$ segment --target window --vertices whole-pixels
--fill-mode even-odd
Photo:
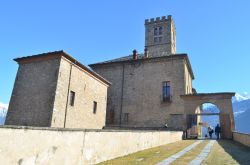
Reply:
[[[154,37],[154,43],[157,43],[158,42],[158,38],[156,37]]]
[[[129,113],[124,113],[124,123],[128,123]]]
[[[75,96],[75,92],[71,91],[70,92],[70,102],[69,102],[71,106],[74,106]]]
[[[162,37],[159,37],[159,42],[162,42]]]
[[[162,88],[163,92],[162,90],[163,96],[162,94],[163,98],[163,102],[169,102],[171,98],[170,91],[170,82],[169,81],[165,81],[165,83],[164,81],[162,86],[164,87]]]
[[[154,35],[157,35],[158,29],[159,28],[154,28]]]
[[[163,34],[162,33],[162,27],[159,27],[159,35]]]
[[[162,27],[155,27],[154,30],[154,34],[155,36],[160,35],[162,35]]]
[[[97,110],[97,102],[95,100],[93,103],[93,113],[96,114]]]

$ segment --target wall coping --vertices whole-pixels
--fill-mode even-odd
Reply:
[[[143,130],[137,129],[139,130],[131,129],[91,129],[73,128],[64,128],[46,127],[39,127],[25,126],[7,125],[3,125],[1,126],[0,127],[0,132],[2,128],[3,129],[15,129],[32,130],[36,130],[53,131],[70,132],[182,132],[182,131],[164,130],[154,130],[156,129],[148,130]]]
[[[233,131],[231,132],[236,133],[246,135],[250,136],[250,133],[236,132],[238,131]]]

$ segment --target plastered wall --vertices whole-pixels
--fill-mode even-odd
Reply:
[[[182,139],[182,132],[152,131],[132,131],[128,130],[124,131],[98,130],[87,130],[43,128],[6,127],[0,127],[0,162],[6,165],[11,165],[15,164],[22,165],[32,164],[39,165],[51,165],[58,164],[58,162],[63,165],[71,165],[94,164],[145,149],[178,141]]]
[[[249,147],[250,147],[250,134],[235,132],[233,132],[233,140],[238,142]]]

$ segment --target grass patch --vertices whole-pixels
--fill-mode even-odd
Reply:
[[[173,165],[183,165],[188,164],[199,155],[206,145],[208,144],[209,140],[204,140],[203,142],[199,144],[194,148],[181,157],[177,159],[172,163],[170,164]]]
[[[184,141],[180,141],[173,143],[172,143],[165,145],[148,149],[141,151],[122,157],[100,163],[98,164],[101,165],[146,165],[153,165],[159,162],[176,153],[182,150],[191,144],[195,142],[195,140],[182,140]]]
[[[236,164],[249,165],[250,163],[250,148],[242,145],[234,141],[228,140],[218,140],[214,145],[209,155],[206,160],[202,162],[203,165],[214,164],[212,165],[231,164]]]

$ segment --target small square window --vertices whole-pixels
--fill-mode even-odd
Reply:
[[[93,113],[96,114],[97,110],[97,102],[95,100],[93,103]]]
[[[74,106],[75,96],[75,92],[71,91],[70,92],[70,101],[69,102],[71,106]]]

